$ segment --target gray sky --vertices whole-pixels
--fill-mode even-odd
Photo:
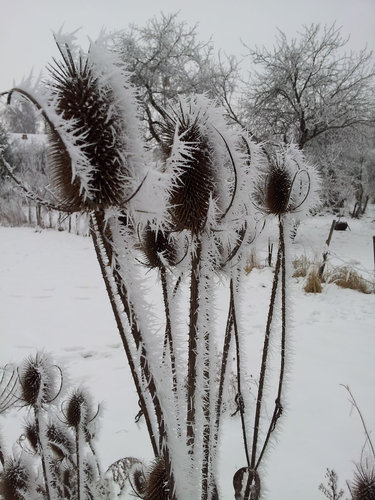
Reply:
[[[240,56],[245,53],[241,39],[249,46],[261,45],[272,46],[275,36],[277,26],[289,36],[294,36],[303,25],[308,25],[312,23],[331,24],[336,21],[337,26],[342,26],[342,33],[346,36],[350,35],[349,48],[356,51],[366,46],[375,52],[375,0],[182,0],[4,0],[0,0],[0,92],[7,90],[18,82],[32,70],[36,76],[52,58],[58,55],[51,33],[64,25],[64,31],[70,32],[80,28],[78,40],[87,49],[87,37],[95,39],[103,27],[110,31],[125,29],[130,23],[143,24],[150,18],[162,11],[166,14],[180,11],[179,18],[191,24],[198,23],[199,38],[204,41],[212,37],[216,49],[221,49],[227,53]]]

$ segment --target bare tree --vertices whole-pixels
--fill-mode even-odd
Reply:
[[[302,148],[311,141],[327,132],[347,129],[359,124],[367,124],[374,121],[375,114],[374,85],[374,70],[372,53],[364,49],[358,53],[345,54],[344,49],[349,40],[341,35],[341,29],[334,25],[321,27],[318,23],[304,28],[298,39],[289,40],[281,30],[271,51],[265,48],[248,49],[255,66],[262,67],[260,71],[254,73],[243,101],[244,120],[250,129],[254,128],[262,138],[288,141],[293,140]]]
[[[218,99],[221,104],[225,104],[228,114],[231,114],[231,98],[236,87],[238,68],[238,63],[234,57],[220,55],[216,58],[211,40],[204,42],[199,41],[197,37],[197,25],[190,26],[184,21],[178,21],[178,13],[152,18],[144,27],[133,25],[119,36],[116,43],[116,50],[127,67],[132,74],[132,81],[138,88],[144,111],[144,116],[152,137],[160,143],[160,135],[157,128],[157,122],[161,117],[166,118],[164,109],[168,101],[176,102],[178,96],[187,95],[194,93],[207,93],[209,97]]]
[[[334,207],[340,210],[353,204],[349,209],[354,217],[360,217],[365,211],[371,195],[375,190],[374,176],[375,164],[375,127],[361,125],[343,130],[336,130],[321,136],[307,145],[305,149],[306,154],[314,159],[318,165],[324,181],[321,188],[321,201],[325,207]]]

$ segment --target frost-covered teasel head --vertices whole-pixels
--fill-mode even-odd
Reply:
[[[171,170],[170,211],[173,230],[180,231],[186,229],[196,234],[203,230],[206,224],[209,208],[210,200],[216,191],[217,178],[214,167],[212,146],[209,135],[209,119],[207,102],[204,108],[196,98],[189,101],[181,101],[179,108],[172,109],[162,125],[162,148],[167,161],[167,165]]]
[[[223,110],[204,96],[200,95],[181,101],[179,107],[171,110],[163,123],[161,136],[166,163],[166,170],[170,172],[171,182],[169,204],[170,204],[171,228],[175,231],[188,230],[195,235],[204,232],[214,234],[218,246],[224,249],[225,261],[237,246],[244,228],[253,211],[249,194],[252,189],[251,172],[259,156],[258,148],[249,139],[244,140],[239,130],[228,125],[224,117]],[[218,252],[213,250],[212,255]]]
[[[179,254],[178,241],[169,233],[165,231],[153,229],[148,225],[143,232],[139,235],[140,245],[146,259],[144,263],[147,267],[154,268],[163,268],[176,265],[181,258],[179,258]]]
[[[16,500],[30,498],[36,498],[35,485],[35,479],[32,470],[32,465],[28,461],[24,453],[18,459],[12,458],[8,458],[5,460],[3,470],[0,477],[0,497],[6,500]]]
[[[254,200],[257,207],[261,210],[268,214],[280,216],[290,213],[307,213],[318,201],[318,175],[314,167],[308,164],[301,151],[292,145],[288,145],[270,153],[268,156],[268,165],[260,171],[254,192]]]
[[[135,176],[139,182],[141,178],[145,154],[139,132],[135,94],[129,82],[128,76],[118,67],[105,46],[105,41],[92,42],[87,54],[79,53],[66,42],[62,43],[57,35],[56,40],[63,61],[57,61],[50,67],[51,79],[49,85],[50,97],[58,117],[68,124],[69,132],[73,133],[76,145],[87,161],[87,172],[71,172],[71,167],[66,161],[66,153],[61,147],[53,130],[51,134],[51,171],[56,184],[62,192],[74,194],[74,198],[80,196],[84,204],[95,206],[118,205],[130,197],[135,187],[130,180]]]
[[[88,441],[94,437],[96,429],[96,418],[99,413],[99,406],[95,411],[91,396],[88,391],[82,388],[74,390],[74,391],[63,405],[62,409],[67,425],[75,429],[82,429],[87,440]]]
[[[50,422],[47,427],[46,436],[48,440],[48,444],[51,449],[56,457],[61,460],[64,458],[69,457],[74,451],[74,444],[72,438],[70,434],[66,428],[60,425],[55,422]]]
[[[62,381],[61,374],[57,366],[53,364],[49,357],[43,353],[37,353],[35,357],[29,357],[23,364],[19,372],[20,389],[21,398],[25,404],[34,407],[41,407],[45,404],[49,404],[55,400],[60,393]]]
[[[47,171],[50,177],[52,190],[62,208],[66,211],[77,211],[125,205],[141,185],[147,175],[148,164],[138,117],[138,107],[134,88],[130,83],[129,76],[108,49],[109,38],[101,37],[97,42],[91,42],[88,53],[77,50],[73,36],[64,36],[59,32],[55,38],[62,60],[55,60],[49,67],[49,79],[42,85],[31,86],[25,85],[12,90],[9,95],[19,92],[33,102],[45,119],[48,132]]]

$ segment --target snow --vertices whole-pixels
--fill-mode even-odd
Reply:
[[[94,404],[103,402],[103,416],[96,447],[104,469],[120,458],[131,456],[150,462],[152,453],[143,419],[138,425],[133,421],[139,410],[136,394],[90,238],[46,230],[37,232],[30,228],[0,228],[0,367],[10,362],[20,364],[24,358],[40,349],[50,354],[69,376],[65,377],[76,387],[83,385],[92,391]],[[287,407],[283,413],[277,435],[266,458],[266,466],[260,471],[264,498],[313,499],[323,498],[318,488],[327,467],[335,469],[342,488],[346,479],[351,479],[365,440],[359,417],[351,408],[346,391],[340,384],[349,385],[360,407],[370,430],[375,432],[375,370],[374,365],[375,343],[375,296],[339,288],[333,284],[325,285],[322,294],[306,294],[303,290],[303,278],[292,279],[291,286],[293,310],[291,317],[292,354],[287,379]],[[271,268],[252,269],[245,281],[246,294],[242,302],[242,322],[246,324],[245,345],[247,371],[257,378],[272,278]],[[348,220],[351,231],[334,232],[329,250],[328,265],[352,264],[370,281],[373,275],[372,237],[375,233],[374,210],[372,205],[370,214],[361,220]],[[232,418],[227,413],[222,422],[222,438],[219,449],[219,460],[221,499],[233,498],[232,478],[235,472],[246,464],[243,450],[239,414]],[[329,216],[316,216],[305,218],[290,249],[297,256],[305,255],[320,261],[332,220]],[[25,414],[23,410],[13,411],[0,418],[1,432],[9,452],[18,437]],[[270,223],[255,241],[256,255],[262,264],[266,260],[268,238],[275,239],[276,230]],[[226,297],[217,297],[216,310],[226,320],[227,308]]]

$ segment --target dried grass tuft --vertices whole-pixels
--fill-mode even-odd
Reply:
[[[322,287],[321,280],[319,276],[318,271],[314,268],[313,268],[308,275],[306,281],[304,288],[305,292],[310,293],[321,293],[322,291]]]
[[[331,271],[325,273],[324,278],[325,281],[334,283],[340,287],[359,291],[359,292],[368,294],[372,292],[372,288],[370,283],[359,275],[354,269],[349,266],[343,266],[341,267],[335,268]]]
[[[305,255],[301,255],[303,256],[297,257],[293,260],[293,265],[294,271],[292,277],[298,278],[301,277],[306,277],[310,268],[312,263],[311,262]]]

